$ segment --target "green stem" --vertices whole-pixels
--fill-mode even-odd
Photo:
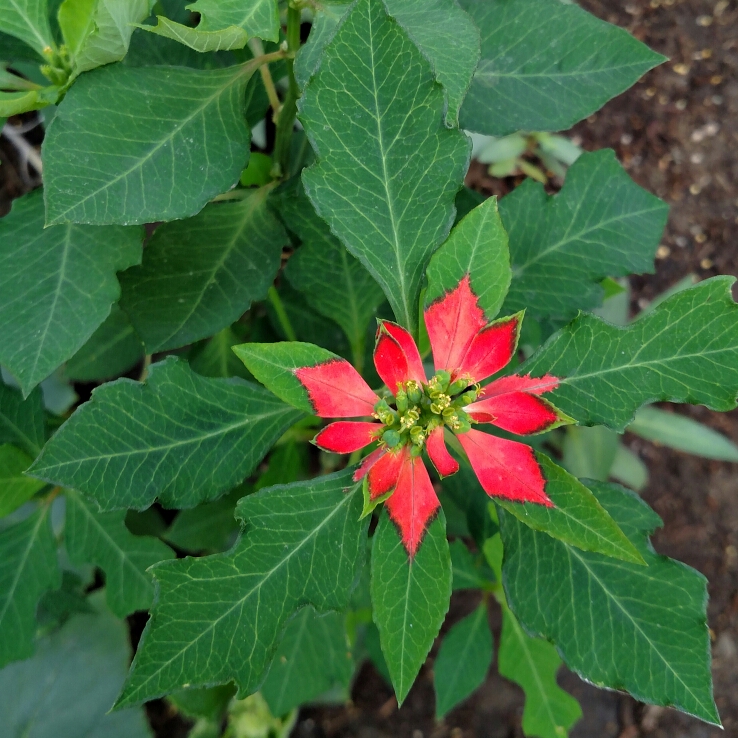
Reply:
[[[150,366],[152,362],[152,355],[147,353],[144,357],[144,361],[139,379],[140,382],[145,382],[148,376]]]
[[[268,291],[268,298],[274,309],[280,324],[288,340],[293,341],[297,341],[297,337],[280,297],[275,287],[271,286]]]
[[[276,126],[276,133],[274,151],[274,160],[278,170],[277,174],[281,177],[287,177],[289,170],[291,141],[297,110],[297,100],[299,96],[299,90],[294,73],[294,55],[300,48],[300,32],[301,10],[290,5],[288,9],[287,26],[287,40],[288,54],[286,60],[289,84],[285,98],[280,110]]]
[[[351,347],[353,362],[355,368],[359,374],[363,373],[365,342],[363,334],[357,341],[351,341]]]

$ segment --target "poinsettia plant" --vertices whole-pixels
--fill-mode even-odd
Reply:
[[[570,4],[547,0],[199,0],[188,6],[174,0],[0,0],[0,114],[17,142],[19,115],[43,125],[42,187],[19,197],[0,222],[0,674],[0,733],[47,735],[39,716],[78,704],[65,735],[149,734],[140,704],[160,698],[196,722],[190,735],[288,735],[297,707],[318,699],[347,699],[359,665],[370,659],[403,703],[424,665],[432,671],[439,720],[477,689],[493,664],[492,606],[502,608],[496,667],[526,692],[522,729],[529,737],[560,738],[579,720],[582,708],[555,681],[561,662],[592,683],[719,724],[711,685],[705,578],[654,551],[648,539],[661,521],[635,493],[607,477],[640,487],[638,460],[628,456],[589,479],[567,450],[592,427],[616,437],[625,430],[690,448],[677,434],[696,433],[707,454],[738,454],[727,439],[684,419],[669,430],[656,402],[699,403],[721,412],[735,407],[738,393],[738,313],[728,276],[680,286],[631,322],[621,308],[629,274],[651,272],[668,208],[632,181],[610,150],[559,155],[554,173],[565,181],[557,193],[540,168],[498,201],[464,187],[474,141],[501,153],[517,140],[545,143],[631,85],[664,59],[623,31]],[[135,633],[150,613],[131,665],[126,618]],[[444,626],[452,595],[469,614]],[[60,674],[64,690],[42,695],[48,674]],[[519,170],[525,151],[507,157]]]

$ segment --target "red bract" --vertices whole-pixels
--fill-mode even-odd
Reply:
[[[318,417],[354,417],[371,415],[376,421],[339,421],[330,424],[317,435],[314,443],[328,451],[349,454],[377,441],[380,445],[362,461],[353,478],[357,481],[364,479],[367,508],[385,499],[389,515],[398,527],[409,556],[415,555],[428,523],[440,505],[420,455],[424,449],[441,477],[455,473],[460,466],[447,449],[444,436],[446,429],[456,435],[486,493],[520,502],[531,502],[548,506],[553,505],[545,490],[546,480],[530,446],[472,429],[475,423],[487,423],[521,436],[546,431],[570,420],[540,395],[555,389],[560,380],[550,375],[539,378],[511,375],[482,386],[478,384],[507,365],[516,351],[522,315],[516,315],[487,323],[467,276],[451,291],[424,312],[434,358],[436,374],[428,380],[416,344],[408,332],[395,323],[380,321],[374,355],[376,370],[389,389],[381,399],[346,360],[335,360],[294,371],[307,391]]]

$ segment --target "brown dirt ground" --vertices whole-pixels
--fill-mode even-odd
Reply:
[[[596,15],[624,27],[672,61],[649,73],[639,84],[571,131],[587,150],[612,147],[637,182],[673,205],[654,274],[632,278],[634,311],[690,272],[702,279],[717,274],[738,275],[738,5],[736,0],[582,0],[581,4]],[[628,696],[597,690],[562,669],[559,682],[580,700],[585,714],[571,738],[738,738],[738,466],[699,459],[628,437],[629,446],[648,463],[652,479],[643,496],[663,518],[666,526],[653,537],[656,550],[695,567],[709,579],[709,620],[713,642],[715,696],[725,727],[724,732],[671,710],[642,706]],[[369,664],[361,668],[348,706],[304,709],[293,735],[299,738],[516,738],[521,735],[522,692],[492,671],[485,685],[440,723],[435,722],[430,660],[402,708],[398,710],[392,693]],[[26,189],[14,166],[18,159],[4,138],[0,142],[0,214],[7,212],[9,201]],[[721,415],[697,406],[678,409],[722,432],[738,442],[738,411]],[[474,167],[467,182],[479,189],[504,194],[513,183],[488,180],[482,168]],[[449,623],[458,620],[476,605],[473,595],[453,598]],[[151,710],[160,736],[171,736],[178,731],[162,710]],[[499,613],[492,613],[493,628],[499,634]]]

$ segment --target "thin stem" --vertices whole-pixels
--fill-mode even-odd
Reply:
[[[297,341],[297,337],[280,297],[275,287],[271,286],[268,291],[268,298],[274,309],[281,327],[289,341]]]
[[[362,451],[360,448],[359,450],[352,452],[349,458],[347,466],[352,466],[357,464],[361,459],[362,455]]]
[[[278,117],[274,151],[274,160],[280,177],[285,177],[289,174],[290,152],[292,136],[297,110],[297,100],[299,96],[299,90],[294,73],[294,55],[300,48],[300,32],[301,10],[289,5],[287,21],[287,50],[286,61],[289,83],[287,92]]]
[[[259,69],[268,98],[273,111],[273,120],[276,124],[281,107],[281,104],[268,65],[264,64]],[[265,55],[263,45],[260,39],[256,38],[251,38],[248,43],[255,57],[257,58]]]
[[[363,371],[365,342],[363,334],[357,341],[352,341],[351,344],[352,357],[354,366],[361,375]]]
[[[139,382],[145,382],[148,376],[149,368],[152,362],[152,354],[146,354],[144,358],[142,369],[139,378]]]

